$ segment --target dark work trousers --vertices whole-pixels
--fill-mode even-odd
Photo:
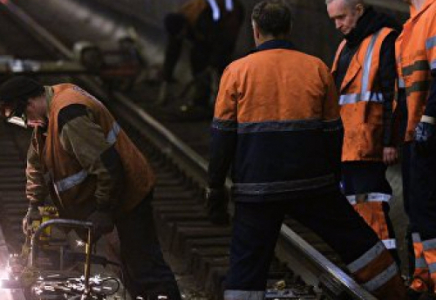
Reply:
[[[413,242],[412,235],[412,227],[410,223],[410,187],[410,180],[411,158],[411,143],[407,141],[402,147],[402,168],[403,204],[405,212],[409,218],[409,223],[406,234],[406,240],[409,272],[409,277],[413,277],[415,266],[415,258]]]
[[[144,299],[157,300],[159,295],[168,295],[170,300],[180,300],[180,294],[172,271],[164,260],[158,240],[155,231],[151,202],[152,196],[150,195],[137,206],[137,207],[120,219],[116,221],[116,226],[119,234],[121,255],[122,260],[126,286],[133,299],[137,296],[142,295]]]
[[[386,177],[387,166],[382,162],[354,161],[342,163],[342,183],[343,191],[345,196],[368,195],[378,194],[382,196],[378,199],[385,197],[391,197],[392,193],[392,189]],[[395,233],[389,214],[390,206],[388,201],[381,201],[384,217],[384,221],[387,227],[388,242],[395,240]],[[400,264],[400,260],[397,249],[396,244],[390,243],[384,243],[399,266]],[[379,224],[374,226],[379,229],[384,228],[384,224]],[[379,232],[375,229],[378,234],[387,234]]]
[[[226,290],[259,291],[265,290],[268,270],[282,223],[286,215],[298,221],[315,232],[338,253],[344,262],[348,264],[356,260],[379,242],[378,237],[348,202],[339,190],[337,192],[326,194],[321,197],[257,203],[235,203],[235,213],[233,223],[233,233],[230,258],[230,269],[226,279]]]
[[[436,238],[436,153],[434,152],[428,155],[421,155],[417,154],[413,144],[411,145],[410,176],[410,188],[408,213],[412,232],[419,232],[422,241],[428,240]]]

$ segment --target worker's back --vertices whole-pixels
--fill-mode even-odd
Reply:
[[[226,87],[226,81],[233,83],[218,95],[216,119],[234,119],[237,124],[237,146],[236,155],[233,161],[233,179],[236,193],[240,184],[275,183],[276,187],[271,190],[271,194],[293,191],[314,190],[318,188],[334,186],[332,167],[325,139],[324,128],[326,121],[338,119],[338,106],[331,77],[327,67],[317,58],[293,50],[276,48],[257,52],[235,62],[227,68],[223,76],[222,87]],[[237,116],[225,115],[233,109],[225,107],[230,101],[220,101],[220,97],[234,97]]]

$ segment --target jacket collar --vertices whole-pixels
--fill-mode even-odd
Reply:
[[[258,46],[253,52],[276,49],[284,49],[295,50],[295,48],[293,44],[289,41],[285,40],[270,40],[268,41],[267,41]]]
[[[423,5],[421,9],[421,10],[418,11],[415,6],[411,5],[410,6],[410,11],[411,19],[415,19],[416,18],[429,8],[431,5],[436,3],[436,0],[426,0]]]

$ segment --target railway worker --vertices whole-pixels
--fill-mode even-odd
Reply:
[[[435,134],[436,110],[436,20],[436,0],[409,0],[405,1],[410,5],[411,17],[405,24],[403,30],[396,43],[397,64],[401,85],[405,90],[407,101],[408,116],[405,140],[411,152],[409,170],[410,168],[408,213],[413,237],[415,256],[415,267],[414,276],[410,288],[411,299],[436,299],[436,181],[436,138]]]
[[[44,86],[29,77],[18,76],[3,82],[0,87],[0,102],[3,116],[7,118],[22,117],[28,125],[34,128],[30,146],[28,152],[26,173],[27,179],[26,192],[29,203],[28,211],[23,221],[23,227],[25,231],[29,222],[40,217],[38,207],[44,205],[44,201],[49,194],[62,218],[92,221],[96,238],[110,232],[116,227],[120,242],[121,259],[126,279],[126,285],[133,298],[140,295],[147,299],[157,300],[161,296],[166,295],[168,299],[181,299],[173,273],[164,260],[154,229],[151,201],[155,178],[149,163],[128,137],[111,114],[101,102],[81,88],[72,84],[59,84],[51,86]]]
[[[168,83],[174,81],[173,74],[181,53],[184,40],[188,40],[192,45],[190,52],[190,64],[191,70],[195,83],[195,92],[192,100],[194,107],[208,109],[210,104],[212,76],[211,70],[219,75],[231,60],[231,56],[235,47],[240,27],[244,19],[244,12],[243,7],[239,0],[190,0],[184,4],[177,13],[172,13],[167,15],[164,22],[168,35],[168,41],[166,49],[163,72],[164,86]]]
[[[386,177],[386,167],[397,162],[398,156],[393,136],[393,102],[397,76],[395,58],[395,43],[398,33],[395,29],[401,27],[395,21],[386,15],[375,11],[372,7],[366,5],[363,0],[326,0],[328,16],[335,22],[336,28],[343,34],[344,39],[338,48],[332,71],[339,97],[340,113],[344,128],[344,137],[342,153],[342,186],[344,194],[355,209],[373,229],[399,263],[394,230],[389,215],[389,202],[392,196],[392,189]]]
[[[310,228],[327,242],[342,258],[354,278],[379,299],[405,299],[405,290],[397,265],[387,249],[374,232],[357,213],[339,190],[340,162],[342,132],[336,88],[328,67],[318,59],[297,51],[289,40],[291,26],[291,11],[285,0],[266,0],[257,4],[252,13],[252,23],[256,49],[253,53],[230,64],[223,73],[217,98],[212,126],[212,135],[209,171],[209,184],[206,195],[210,219],[217,224],[226,222],[227,199],[224,184],[228,169],[232,164],[232,198],[235,203],[232,243],[230,253],[230,269],[226,278],[224,300],[263,299],[268,269],[284,217],[288,215]]]

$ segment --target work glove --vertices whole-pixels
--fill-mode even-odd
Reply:
[[[33,229],[32,226],[33,222],[42,220],[42,217],[37,205],[30,205],[26,214],[22,221],[22,228],[24,235],[28,235],[32,234]]]
[[[229,224],[229,216],[227,210],[229,198],[227,190],[223,187],[221,188],[206,188],[205,195],[206,205],[209,218],[213,224],[221,225],[225,225]]]
[[[106,211],[96,210],[89,216],[87,220],[93,223],[94,227],[94,241],[96,241],[103,235],[111,232],[114,228],[114,223],[112,215],[110,211]]]
[[[436,131],[436,126],[433,124],[420,121],[415,130],[415,149],[417,154],[425,156],[436,150],[436,139],[435,135]]]

